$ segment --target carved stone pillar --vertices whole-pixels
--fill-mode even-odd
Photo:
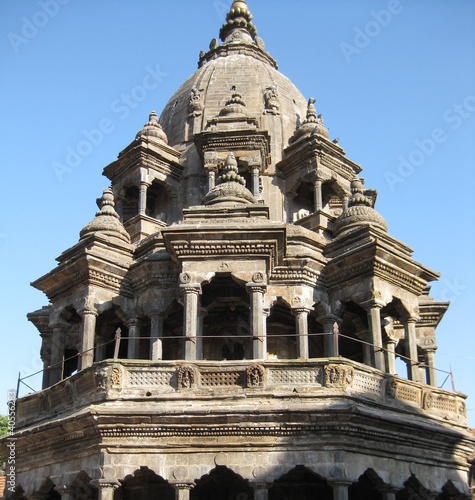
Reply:
[[[268,492],[271,486],[270,484],[266,483],[251,483],[252,488],[253,486],[254,492],[254,500],[268,500]]]
[[[343,196],[342,203],[342,210],[344,214],[348,209],[349,199],[350,198],[348,194],[346,194]]]
[[[416,324],[417,320],[413,317],[408,317],[404,323],[405,331],[405,335],[406,357],[410,359],[406,360],[407,365],[408,379],[416,382],[420,382],[420,375],[419,368],[417,347],[416,332]]]
[[[75,493],[74,488],[65,486],[61,486],[55,488],[57,492],[61,495],[61,500],[75,500]]]
[[[95,352],[95,357],[96,361],[101,361],[105,359],[106,357],[106,346],[104,338],[101,336],[96,334],[95,337],[95,345],[96,343]]]
[[[255,198],[259,198],[260,193],[259,192],[259,175],[260,171],[259,166],[253,166],[252,169],[252,193]]]
[[[151,326],[150,343],[150,360],[155,361],[163,359],[162,345],[163,327],[163,315],[159,312],[152,312],[150,315]]]
[[[176,483],[173,485],[175,489],[175,500],[189,500],[190,498],[190,491],[192,487],[192,485],[188,483]]]
[[[349,481],[328,481],[329,485],[332,487],[333,491],[333,500],[348,500],[348,489],[349,487],[352,483]]]
[[[208,191],[210,191],[215,187],[216,169],[209,169],[208,172]]]
[[[310,310],[306,308],[296,308],[291,310],[294,315],[296,320],[297,346],[297,357],[303,359],[309,359],[308,327],[308,315]]]
[[[384,486],[380,488],[380,490],[383,500],[396,500],[396,496],[397,490],[394,488],[390,486]]]
[[[397,372],[396,367],[396,358],[395,351],[397,343],[397,340],[393,339],[388,339],[386,343],[386,360],[387,372],[392,375],[396,375]]]
[[[314,199],[315,211],[321,210],[322,208],[322,183],[321,179],[317,178],[315,178],[314,183]]]
[[[190,275],[187,273],[182,273],[180,276],[181,285],[179,286],[184,297],[184,320],[183,318],[185,344],[184,345],[184,359],[190,361],[195,361],[197,353],[196,346],[196,338],[198,326],[198,297],[201,291],[201,288],[199,284],[192,284]]]
[[[145,215],[146,213],[147,199],[147,190],[149,185],[148,183],[144,181],[140,181],[139,188],[139,196],[138,211],[140,215]]]
[[[432,386],[437,387],[437,380],[435,364],[435,349],[426,349],[425,352],[426,376],[426,380],[428,385]]]
[[[328,315],[317,319],[322,323],[324,332],[324,357],[334,357],[339,355],[338,348],[338,340],[334,332],[334,324],[338,322],[338,317],[332,315]]]
[[[137,318],[133,318],[126,322],[126,325],[128,329],[128,340],[127,359],[138,359],[139,355],[140,330],[140,322]]]
[[[246,288],[251,297],[250,320],[250,330],[253,343],[252,351],[253,359],[258,359],[262,360],[266,358],[267,345],[266,340],[265,321],[263,297],[267,288],[264,282],[264,276],[260,273],[255,273],[253,277],[253,282],[247,283]]]
[[[94,357],[94,345],[95,335],[96,319],[98,315],[96,311],[92,309],[84,309],[78,312],[81,315],[82,319],[80,331],[81,346],[80,348],[81,352],[79,357],[78,370],[82,370],[93,365]]]
[[[381,324],[381,316],[380,314],[383,304],[375,300],[372,300],[360,305],[367,311],[368,323],[368,338],[369,342],[372,346],[372,366],[381,371],[385,371],[385,361],[384,357]]]
[[[104,479],[100,479],[91,481],[91,485],[98,487],[98,500],[114,500],[114,491],[120,487],[120,485],[117,481]]]
[[[62,380],[63,376],[65,336],[65,326],[61,324],[57,324],[53,326],[53,331],[51,349],[51,359],[50,363],[51,368],[49,376],[49,386],[53,385]]]

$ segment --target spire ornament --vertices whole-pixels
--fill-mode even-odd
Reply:
[[[351,183],[351,189],[352,195],[348,204],[348,209],[341,214],[335,222],[333,226],[333,232],[336,237],[358,227],[365,226],[375,227],[387,233],[388,228],[387,224],[383,217],[373,208],[371,199],[365,195],[365,188],[360,178],[356,177]]]
[[[209,191],[205,198],[205,205],[218,205],[225,206],[257,203],[251,192],[245,186],[245,181],[243,177],[239,175],[237,160],[232,152],[227,157],[221,173],[216,182],[217,185]]]
[[[316,109],[314,105],[317,99],[310,97],[308,101],[307,107],[306,118],[298,127],[294,134],[291,138],[289,142],[291,143],[295,142],[302,137],[307,135],[311,135],[315,134],[323,136],[328,139],[329,137],[328,129],[324,127],[323,123],[323,119],[321,114],[317,116]]]
[[[252,16],[245,1],[241,0],[234,0],[229,12],[226,17],[227,23],[222,26],[219,35],[221,40],[225,43],[252,43],[256,40],[257,30],[252,23]]]
[[[96,213],[95,218],[84,227],[80,232],[80,238],[81,240],[91,234],[101,234],[119,240],[126,243],[130,243],[130,237],[121,222],[119,216],[115,210],[114,195],[112,190],[110,187],[105,189],[99,203],[100,205],[100,210]]]
[[[166,144],[168,143],[167,137],[161,126],[158,122],[158,119],[155,111],[151,111],[149,116],[149,120],[137,134],[136,139],[146,138],[153,137]]]

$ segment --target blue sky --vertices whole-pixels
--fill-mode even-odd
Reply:
[[[305,97],[315,96],[317,112],[322,113],[331,138],[338,137],[349,158],[362,165],[366,185],[378,190],[377,210],[387,219],[390,234],[415,248],[414,259],[441,273],[440,281],[433,285],[431,296],[452,303],[438,331],[437,368],[453,371],[456,390],[468,394],[469,424],[475,428],[475,336],[471,314],[475,303],[474,235],[475,105],[475,2],[471,0],[248,0],[258,32],[283,73],[293,81]],[[220,0],[3,0],[0,5],[1,107],[2,218],[0,222],[2,334],[0,396],[0,413],[4,413],[7,390],[15,387],[19,370],[24,376],[41,368],[38,333],[25,314],[47,304],[47,298],[28,284],[56,266],[55,257],[78,241],[80,229],[95,216],[95,200],[109,183],[100,173],[133,139],[153,108],[158,114],[181,83],[197,68],[198,55],[218,33],[231,1]],[[39,376],[28,380],[34,389],[41,388]],[[71,165],[66,172],[59,167],[69,160]],[[439,385],[445,380],[445,373],[438,373]],[[73,159],[70,150],[81,151]]]

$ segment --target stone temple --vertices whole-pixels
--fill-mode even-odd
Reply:
[[[49,305],[27,315],[42,335],[43,389],[17,400],[17,461],[15,498],[42,499],[288,500],[325,499],[346,500],[469,499],[475,440],[467,428],[465,395],[437,388],[434,354],[437,348],[435,330],[449,304],[429,297],[429,285],[439,274],[412,259],[412,249],[390,235],[384,218],[375,209],[376,191],[365,186],[360,166],[348,158],[336,139],[332,141],[312,98],[306,99],[281,72],[259,37],[246,2],[235,0],[218,35],[200,56],[197,70],[173,95],[158,119],[155,111],[132,141],[103,172],[112,185],[102,193],[95,218],[81,230],[78,243],[61,254],[56,268],[32,284],[48,296]],[[396,374],[396,357],[407,364],[407,378]]]

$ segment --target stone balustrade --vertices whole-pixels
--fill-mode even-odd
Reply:
[[[67,415],[93,404],[113,400],[130,401],[151,400],[155,399],[175,401],[191,400],[204,397],[218,400],[232,396],[235,400],[241,398],[248,400],[262,398],[265,394],[288,398],[322,398],[322,405],[326,398],[367,402],[375,402],[386,407],[414,414],[423,414],[450,424],[466,426],[466,412],[465,395],[436,388],[386,374],[365,365],[340,358],[328,358],[319,360],[213,361],[199,361],[195,362],[177,361],[108,360],[98,363],[42,391],[17,399],[17,431],[55,416]]]

